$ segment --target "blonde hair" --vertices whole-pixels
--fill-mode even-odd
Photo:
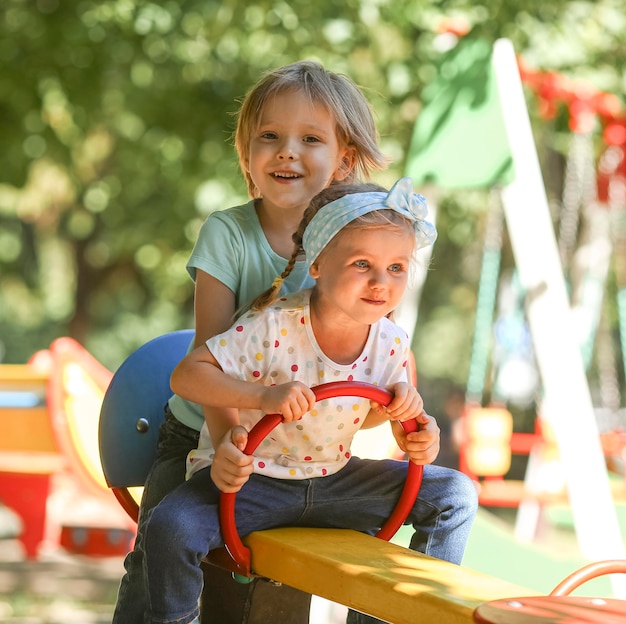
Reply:
[[[389,159],[379,150],[377,132],[372,110],[368,102],[359,87],[347,76],[326,70],[321,64],[311,61],[299,61],[267,72],[261,79],[246,95],[239,110],[235,134],[235,144],[241,169],[247,184],[250,197],[256,197],[258,193],[248,170],[248,162],[251,138],[257,128],[263,107],[269,99],[281,93],[291,90],[302,92],[310,101],[325,106],[335,120],[338,139],[347,147],[353,147],[355,151],[355,164],[351,173],[345,180],[346,183],[353,183],[360,179],[369,179],[371,170],[380,170],[387,166]]]
[[[262,310],[266,308],[276,299],[284,281],[290,274],[294,267],[297,259],[304,251],[302,243],[305,230],[313,218],[322,207],[329,203],[349,194],[375,192],[388,192],[385,188],[373,183],[359,183],[357,184],[342,184],[332,185],[324,189],[313,198],[306,209],[297,230],[293,235],[294,249],[290,258],[283,272],[274,281],[271,287],[262,293],[250,303],[250,308],[257,310]],[[349,229],[376,227],[392,227],[405,226],[413,232],[413,225],[408,219],[393,210],[387,209],[382,209],[370,212],[358,217],[344,226],[338,234]],[[337,234],[324,248],[325,251],[338,238]]]

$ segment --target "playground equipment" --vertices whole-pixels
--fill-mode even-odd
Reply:
[[[581,568],[567,577],[556,586],[548,596],[539,596],[512,598],[490,602],[479,606],[474,612],[474,619],[477,624],[530,624],[534,622],[546,624],[562,622],[574,622],[594,624],[620,624],[626,620],[626,601],[621,600],[571,596],[571,592],[587,581],[605,574],[626,573],[626,560],[608,560],[590,564]]]
[[[23,527],[20,538],[28,557],[34,558],[45,533],[46,506],[52,475],[62,470],[64,463],[56,445],[45,401],[48,373],[33,364],[25,365],[3,365],[0,370],[0,499],[21,518]]]
[[[113,377],[102,403],[98,437],[101,461],[106,481],[123,508],[133,520],[138,521],[138,496],[131,488],[142,487],[156,457],[158,430],[163,418],[163,408],[172,394],[169,383],[171,372],[184,355],[194,334],[193,330],[181,330],[155,338],[138,349],[125,360]]]
[[[117,505],[102,476],[97,445],[97,420],[100,402],[112,375],[73,339],[61,338],[54,341],[48,350],[37,352],[26,365],[0,365],[0,500],[20,517],[22,524],[20,538],[27,557],[36,558],[43,544],[60,545],[72,552],[98,556],[120,555],[126,552],[134,536],[134,527]]]
[[[243,544],[237,532],[235,521],[235,494],[222,493],[220,497],[220,521],[226,548],[234,563],[234,571],[247,577],[252,575],[250,550]],[[406,483],[396,506],[391,515],[375,536],[387,541],[393,537],[406,519],[417,497],[423,476],[423,466],[409,463]],[[373,400],[382,405],[388,405],[392,397],[385,389],[359,382],[330,382],[312,388],[317,401],[340,396],[358,396]],[[279,414],[266,414],[250,432],[244,453],[249,455],[253,453],[264,438],[283,420]],[[401,422],[406,432],[417,431],[416,420]]]
[[[255,574],[401,624],[414,621],[417,598],[425,621],[450,622],[471,622],[474,608],[486,600],[527,593],[529,590],[419,554],[394,544],[350,530],[282,529],[258,532],[244,538],[243,543],[231,545],[238,540],[233,522],[234,496],[226,495],[225,523],[227,540],[233,553],[240,558],[241,564],[236,570]],[[170,395],[169,378],[174,367],[186,352],[192,333],[187,330],[155,338],[130,355],[115,373],[103,400],[99,429],[101,457],[105,476],[117,499],[131,517],[137,518],[137,499],[129,489],[143,484],[156,452],[156,433],[163,416],[163,405]],[[265,434],[278,421],[273,414],[252,437],[252,444],[258,443]],[[386,533],[394,532],[406,511],[402,503]],[[415,497],[417,481],[414,477],[407,492],[408,498]],[[223,555],[212,559],[233,569],[228,557]],[[363,392],[358,384],[351,392]],[[248,547],[250,554],[249,565],[246,559]],[[376,394],[381,401],[386,397]]]
[[[626,556],[611,491],[580,347],[572,338],[575,334],[572,315],[559,258],[544,187],[519,75],[515,69],[517,65],[511,45],[497,42],[494,48],[494,67],[510,145],[516,169],[516,179],[502,190],[504,212],[515,255],[521,283],[527,295],[527,313],[543,387],[542,416],[554,432],[563,468],[580,551],[591,561]],[[611,577],[616,596],[626,597],[624,577]],[[541,258],[536,253],[537,247],[542,249]]]
[[[128,488],[142,487],[155,460],[158,429],[163,417],[163,407],[171,393],[169,382],[172,370],[184,355],[193,334],[192,330],[183,330],[158,337],[142,346],[125,360],[113,377],[102,402],[99,435],[100,456],[106,481],[116,497],[131,518],[136,521],[138,517],[137,497]],[[239,538],[235,524],[235,494],[222,494],[220,501],[221,522],[227,549],[233,559],[233,569],[241,574],[250,575],[250,554]],[[395,510],[377,535],[387,541],[395,534],[406,518],[417,496],[421,483],[423,467],[410,462],[406,483]],[[390,393],[385,389],[361,382],[331,382],[313,388],[317,401],[339,396],[361,396],[387,405],[391,399]],[[251,454],[261,442],[283,419],[279,414],[267,414],[250,432],[244,453]],[[401,423],[406,431],[416,431],[417,425],[415,420]]]
[[[248,575],[252,569],[255,574],[325,598],[397,624],[414,623],[417,610],[420,618],[427,622],[497,624],[534,621],[548,623],[559,620],[536,619],[539,604],[555,613],[563,609],[563,602],[551,597],[534,598],[531,590],[458,566],[417,553],[392,543],[350,530],[283,528],[257,532],[239,540],[234,523],[235,495],[223,495],[224,507],[222,518],[226,544],[238,563],[233,567],[224,555],[212,560]],[[134,518],[137,513],[136,498],[125,491],[130,487],[142,485],[155,452],[155,432],[162,417],[162,403],[169,395],[170,372],[186,351],[192,333],[183,331],[159,337],[141,347],[124,362],[114,376],[103,401],[100,425],[100,445],[105,476],[120,502]],[[626,603],[620,601],[572,598],[570,603],[585,603],[588,619],[579,621],[610,623],[615,612],[623,616]],[[247,451],[251,452],[280,419],[276,414],[265,417],[251,434]],[[525,620],[495,619],[503,608],[507,610],[507,617],[524,614]],[[560,592],[571,591],[572,584],[568,582]],[[384,404],[385,397],[378,394],[372,397]],[[359,393],[364,390],[357,385],[350,392]],[[394,519],[393,532],[403,516]],[[616,571],[603,566],[602,572]],[[626,562],[612,562],[621,565],[626,569]]]
[[[520,287],[525,296],[525,311],[541,385],[539,412],[542,420],[542,434],[546,434],[545,424],[555,442],[580,553],[589,561],[626,556],[602,448],[572,306],[561,263],[561,256],[568,256],[570,249],[566,236],[560,249],[557,242],[523,90],[518,61],[510,41],[500,39],[493,44],[470,41],[460,43],[446,60],[458,60],[457,72],[450,70],[454,84],[442,77],[439,90],[417,119],[414,145],[408,159],[407,172],[416,181],[448,183],[448,188],[493,188],[501,200],[502,224],[506,224]],[[589,133],[595,112],[603,116],[611,106],[612,98],[585,98],[579,89],[571,89],[571,108],[578,107],[576,132]],[[517,499],[523,503],[523,525],[532,526],[537,518],[537,500],[526,506],[522,490]],[[588,198],[588,170],[584,170],[572,192]],[[618,596],[626,596],[626,585],[620,575],[610,578]],[[478,182],[471,166],[487,163],[491,166]],[[588,143],[575,140],[578,162],[583,159]],[[481,55],[479,67],[471,58],[462,56],[464,51],[472,52],[472,45]],[[497,273],[499,258],[494,244],[493,273]],[[620,187],[623,199],[623,185],[613,184],[616,198]],[[616,117],[613,138],[620,135]],[[476,151],[479,145],[489,147],[479,155]],[[469,153],[456,149],[469,145]],[[566,219],[567,228],[575,224],[571,219]],[[626,145],[626,135],[622,134],[621,146]],[[531,448],[531,469],[535,454]],[[602,270],[594,278],[602,278]],[[446,170],[447,178],[439,170]]]

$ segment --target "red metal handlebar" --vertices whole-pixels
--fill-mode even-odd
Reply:
[[[247,576],[251,576],[251,552],[242,542],[237,531],[235,520],[235,493],[221,493],[219,507],[220,523],[225,546],[233,561],[237,573]],[[407,477],[400,497],[391,515],[377,534],[376,537],[386,540],[390,539],[404,522],[413,506],[421,485],[423,474],[423,466],[409,462]],[[384,406],[388,405],[393,397],[386,389],[363,382],[352,382],[342,381],[323,384],[312,388],[317,401],[342,396],[358,396],[372,400]],[[282,420],[281,414],[266,414],[250,431],[244,453],[249,455],[253,453],[261,442]],[[407,433],[418,430],[418,422],[414,419],[400,423]]]
[[[586,582],[600,576],[609,574],[622,573],[626,574],[626,560],[607,560],[591,563],[584,566],[571,574],[564,579],[550,592],[549,596],[566,596],[581,585]]]

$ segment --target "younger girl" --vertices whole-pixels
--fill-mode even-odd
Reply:
[[[421,399],[406,377],[409,349],[407,334],[386,317],[397,306],[405,290],[413,252],[436,239],[434,227],[424,219],[426,212],[424,198],[413,194],[411,179],[403,178],[388,192],[373,186],[332,186],[315,197],[293,240],[297,244],[287,268],[268,295],[259,298],[231,329],[210,339],[190,353],[174,371],[171,382],[176,393],[198,403],[225,408],[218,414],[207,413],[207,427],[203,427],[198,450],[188,456],[189,479],[154,508],[145,531],[145,560],[150,622],[192,622],[198,615],[198,598],[202,589],[201,559],[211,550],[222,545],[218,514],[219,491],[240,491],[237,502],[237,525],[240,534],[284,525],[351,528],[369,533],[379,528],[391,512],[406,478],[407,462],[392,460],[368,460],[351,456],[350,445],[356,430],[383,422],[417,418],[423,429],[406,435],[398,423],[393,423],[396,440],[414,463],[429,464],[438,451],[438,431],[432,418],[423,413]],[[476,491],[468,478],[450,469],[426,465],[420,494],[407,520],[415,529],[410,547],[459,564],[476,508]],[[352,397],[333,399],[314,404],[312,385],[339,380],[365,381],[390,388],[395,395],[388,407],[370,406],[369,401]],[[287,276],[296,258],[304,252],[315,287],[272,301],[281,279]],[[248,431],[264,413],[282,413],[285,422],[271,433],[252,456],[242,454]]]
[[[378,148],[375,124],[367,101],[358,87],[348,77],[328,71],[316,62],[301,61],[274,70],[266,74],[246,95],[238,115],[235,140],[240,165],[252,200],[244,205],[213,213],[203,225],[187,265],[188,270],[195,283],[195,342],[191,347],[200,345],[232,324],[235,312],[271,285],[273,279],[283,268],[292,248],[291,239],[311,198],[327,186],[369,177],[371,170],[384,168],[386,161]],[[165,420],[161,428],[157,459],[145,484],[135,545],[125,561],[126,574],[121,581],[113,624],[137,624],[143,621],[146,604],[143,571],[143,525],[151,509],[171,490],[184,481],[186,453],[197,446],[199,432],[204,420],[201,406],[174,395],[166,407]],[[236,587],[229,574],[210,566],[206,572],[211,576],[203,600],[207,607],[205,621],[214,624],[242,623],[248,597],[240,591],[252,591],[251,586]],[[282,293],[290,293],[312,285],[305,262],[297,261],[282,286]]]

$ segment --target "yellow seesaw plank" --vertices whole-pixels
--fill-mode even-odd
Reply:
[[[251,534],[243,540],[250,548],[252,569],[257,574],[369,614],[394,624],[412,624],[416,622],[436,622],[442,624],[468,624],[473,622],[472,613],[479,604],[496,599],[532,595],[536,592],[462,567],[419,554],[402,547],[355,531],[334,529],[281,528]]]

